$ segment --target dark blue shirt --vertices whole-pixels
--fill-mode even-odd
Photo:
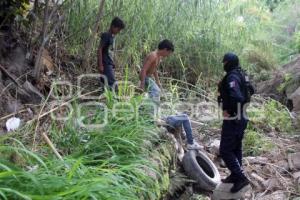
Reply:
[[[106,32],[101,34],[101,39],[100,44],[103,49],[102,50],[102,62],[103,66],[106,66],[110,65],[114,66],[113,57],[113,52],[114,42],[114,38],[112,34],[108,32]]]

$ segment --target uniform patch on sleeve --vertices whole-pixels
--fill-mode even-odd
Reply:
[[[235,88],[236,84],[236,82],[235,81],[231,81],[229,84],[230,88]]]

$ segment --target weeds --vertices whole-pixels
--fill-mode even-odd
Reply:
[[[269,71],[276,68],[275,60],[272,54],[269,53],[271,52],[266,51],[266,48],[268,48],[268,45],[263,45],[262,47],[256,46],[250,46],[244,49],[244,55],[246,59],[251,64],[249,68],[251,71],[255,71],[258,73],[262,71],[263,70]]]
[[[280,92],[283,93],[286,88],[293,83],[293,76],[291,74],[287,73],[284,75],[283,83],[281,83],[279,87],[276,89]]]
[[[255,130],[251,130],[251,128],[248,128],[245,134],[245,138],[243,141],[244,154],[247,156],[257,156],[262,154],[263,153],[270,151],[274,148],[274,146],[271,141],[270,141],[261,133],[260,133]]]
[[[277,101],[273,100],[271,100],[264,104],[264,109],[266,117],[266,125],[267,123],[269,127],[273,127],[276,131],[283,133],[291,133],[293,131],[291,117],[286,107]]]
[[[244,145],[244,150],[246,155],[256,156],[268,151],[270,151],[275,147],[273,143],[267,138],[266,134],[271,132],[275,133],[284,134],[292,134],[293,132],[292,120],[286,107],[274,100],[267,100],[262,104],[258,104],[255,106],[251,106],[248,113],[250,121],[247,129],[245,134]]]
[[[50,131],[50,137],[64,158],[63,162],[56,159],[51,153],[45,152],[46,147],[41,144],[38,152],[32,152],[19,141],[9,137],[5,138],[1,138],[0,149],[0,154],[7,155],[17,155],[18,159],[11,160],[10,156],[4,157],[2,156],[0,162],[0,185],[0,196],[4,199],[106,199],[114,200],[125,199],[131,200],[138,199],[159,199],[163,190],[161,187],[168,187],[168,182],[161,173],[163,169],[149,160],[149,157],[156,155],[156,159],[163,161],[165,154],[158,154],[153,146],[149,148],[147,144],[153,145],[158,142],[159,138],[154,131],[146,131],[156,129],[153,123],[149,123],[147,119],[135,120],[128,120],[117,115],[117,119],[109,110],[107,125],[101,129],[92,129],[80,128],[76,125],[78,116],[75,115],[62,125],[56,122],[52,124]],[[98,110],[91,115],[82,112],[83,116],[88,116],[89,123],[102,123],[101,110]],[[107,102],[113,106],[114,102]],[[129,101],[135,101],[134,97]],[[123,113],[126,117],[129,113]],[[163,140],[159,142],[163,145]],[[153,177],[148,175],[153,173]]]
[[[139,71],[134,66],[141,65],[144,57],[148,52],[156,48],[158,42],[162,39],[167,38],[171,40],[175,43],[175,55],[167,59],[163,65],[163,72],[185,81],[192,83],[196,83],[201,74],[214,76],[222,72],[220,59],[226,51],[233,51],[240,55],[244,66],[251,68],[251,64],[255,64],[257,68],[272,69],[277,61],[274,55],[279,46],[275,46],[268,34],[261,34],[272,29],[273,25],[272,20],[272,16],[263,2],[257,1],[240,1],[234,0],[229,3],[221,1],[193,1],[183,2],[175,0],[162,1],[156,0],[142,1],[140,0],[108,1],[105,7],[105,14],[101,23],[101,31],[106,31],[113,16],[117,15],[124,19],[126,23],[126,28],[117,39],[117,52],[116,57],[118,68],[123,72],[127,64],[133,71]],[[93,26],[94,18],[97,11],[97,1],[91,0],[85,1],[81,0],[77,0],[70,4],[66,4],[65,10],[67,14],[67,32],[73,36],[67,40],[68,48],[73,54],[81,54],[84,41],[91,35],[89,31]],[[247,55],[243,53],[251,47],[251,51]],[[92,48],[95,49],[98,44],[98,40]],[[93,60],[95,61],[96,57],[94,50]],[[260,55],[267,55],[265,58]],[[135,77],[135,74],[128,74]],[[82,29],[86,30],[83,34]]]
[[[292,133],[292,129],[293,130],[291,117],[286,107],[277,101],[270,99],[261,104],[257,104],[250,107],[249,110],[248,114],[250,119],[253,123],[254,128],[260,131],[261,132],[267,132],[276,131],[282,133]]]

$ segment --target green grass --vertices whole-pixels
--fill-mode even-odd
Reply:
[[[81,128],[76,125],[76,116],[72,117],[69,121],[64,124],[53,122],[49,134],[50,138],[64,158],[64,162],[57,159],[47,145],[40,141],[36,151],[31,151],[31,145],[25,145],[20,141],[27,141],[22,134],[0,138],[0,153],[1,157],[0,162],[0,198],[12,200],[15,199],[50,199],[106,199],[113,200],[126,199],[130,200],[151,199],[158,199],[162,196],[162,192],[168,188],[168,171],[161,166],[167,166],[168,158],[167,149],[162,149],[153,145],[158,144],[164,145],[164,141],[159,140],[157,128],[149,122],[149,119],[140,116],[139,120],[125,120],[115,119],[112,114],[111,110],[109,110],[107,125],[101,129],[93,129]],[[88,117],[91,123],[102,123],[101,112],[97,111],[94,115]],[[148,158],[152,158],[157,161],[155,162]],[[19,138],[19,140],[13,138]]]
[[[105,13],[101,22],[101,31],[107,30],[111,20],[114,16],[119,16],[125,20],[126,28],[117,38],[117,52],[116,57],[118,68],[122,73],[128,64],[130,70],[129,77],[136,77],[137,65],[141,65],[146,54],[155,49],[159,41],[165,38],[172,40],[175,45],[175,53],[163,63],[163,72],[182,80],[194,83],[200,79],[218,75],[222,72],[221,59],[225,52],[233,51],[240,55],[244,67],[251,71],[260,71],[264,69],[270,70],[277,66],[282,56],[292,53],[287,43],[281,43],[277,36],[281,33],[277,23],[279,19],[277,15],[281,12],[282,5],[277,7],[278,12],[271,13],[265,2],[257,0],[251,1],[240,1],[236,0],[228,2],[212,0],[202,1],[190,1],[186,2],[175,0],[169,0],[165,1],[155,0],[144,1],[140,0],[124,0],[122,1],[107,1],[105,7]],[[94,0],[76,0],[65,5],[66,20],[66,34],[71,35],[66,41],[67,48],[72,54],[80,55],[84,47],[84,43],[91,34],[89,31],[93,26],[99,2]],[[97,41],[92,48],[94,49],[92,59],[96,70],[96,48],[99,41]],[[275,34],[273,30],[277,30],[278,34],[270,38],[270,34]],[[279,21],[282,26],[284,21]]]
[[[293,133],[293,129],[292,120],[289,112],[287,108],[279,102],[271,99],[264,100],[263,103],[260,103],[250,106],[248,113],[250,119],[253,123],[254,128],[258,130],[262,130],[259,132],[269,132],[274,131],[286,134],[291,134]]]
[[[243,141],[243,147],[244,151],[243,152],[245,156],[257,156],[267,152],[269,152],[274,148],[274,144],[263,135],[263,134],[256,131],[248,128],[246,131],[244,140]]]
[[[275,146],[271,140],[266,135],[271,132],[274,134],[279,134],[282,136],[286,136],[294,134],[293,130],[292,120],[286,107],[274,100],[269,99],[261,103],[255,105],[250,106],[248,113],[250,121],[247,129],[245,134],[244,145],[244,149],[245,155],[257,156],[258,155],[271,151]]]

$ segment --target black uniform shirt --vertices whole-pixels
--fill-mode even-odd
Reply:
[[[225,110],[232,116],[236,115],[238,112],[238,107],[242,108],[242,107],[245,102],[244,87],[241,74],[238,70],[240,69],[234,69],[230,71],[229,71],[223,79],[221,84],[220,93],[222,101],[222,109]]]

